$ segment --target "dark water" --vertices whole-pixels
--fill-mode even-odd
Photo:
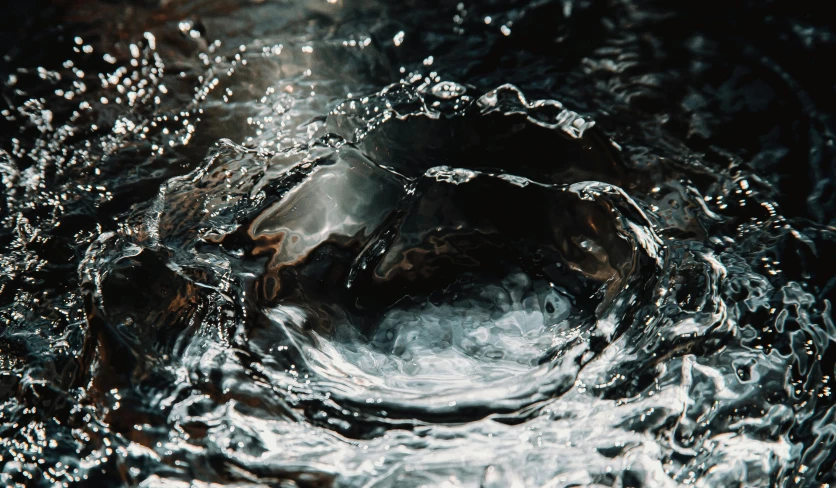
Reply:
[[[0,215],[0,484],[12,486],[550,487],[581,486],[833,486],[836,482],[836,410],[831,388],[836,360],[836,328],[832,320],[836,264],[833,122],[836,45],[826,6],[776,1],[539,0],[482,2],[337,0],[231,1],[204,0],[62,1],[19,2],[5,8],[2,24],[0,167],[5,204]]]

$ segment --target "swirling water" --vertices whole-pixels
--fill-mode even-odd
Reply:
[[[4,22],[0,162],[5,200],[0,231],[0,483],[13,486],[480,486],[832,486],[836,481],[836,412],[832,392],[836,347],[831,305],[834,295],[833,76],[824,72],[836,49],[825,8],[749,1],[664,3],[648,0],[495,0],[482,2],[338,0],[155,0],[128,2],[86,0],[70,3],[38,1],[9,7]]]

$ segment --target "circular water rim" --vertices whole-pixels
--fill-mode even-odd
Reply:
[[[369,339],[353,337],[351,342],[318,334],[310,324],[317,319],[304,307],[284,303],[260,309],[271,322],[282,329],[307,366],[297,370],[312,373],[309,378],[297,378],[302,389],[350,403],[364,405],[372,403],[381,410],[414,413],[414,418],[462,412],[467,409],[496,412],[517,410],[527,405],[559,394],[572,386],[580,369],[601,351],[590,351],[588,338],[596,337],[598,343],[609,344],[624,326],[620,321],[626,307],[636,307],[649,301],[635,300],[633,283],[625,282],[607,302],[607,306],[597,308],[595,323],[568,323],[550,330],[535,317],[531,335],[513,333],[496,333],[505,343],[543,340],[544,335],[554,344],[555,335],[565,334],[558,360],[540,361],[530,352],[520,355],[509,354],[500,368],[488,368],[483,376],[487,381],[473,382],[473,377],[451,367],[443,371],[445,378],[455,378],[453,386],[448,388],[440,381],[428,386],[404,377],[397,379],[382,377],[374,369],[361,367],[356,360],[340,351],[349,343],[364,345]],[[486,178],[526,192],[536,187],[543,191],[572,193],[578,201],[604,201],[608,210],[606,218],[616,223],[621,237],[631,246],[634,262],[654,263],[646,269],[634,268],[637,280],[659,275],[662,267],[661,243],[644,213],[626,193],[613,184],[594,181],[583,181],[569,185],[541,182],[508,173],[490,173],[468,169],[436,166],[423,170],[425,178],[451,185],[468,185],[471,181]],[[477,116],[499,110],[503,113],[518,114],[526,108],[552,106],[537,102],[529,104],[517,90],[503,87],[472,102],[484,106]],[[289,377],[282,367],[288,362],[284,358],[271,365],[269,359],[261,365],[278,379]],[[535,125],[552,130],[557,129],[576,140],[584,135],[570,131],[560,123],[548,124],[538,121]],[[488,321],[483,317],[473,323],[475,332]],[[559,120],[566,118],[566,111],[556,113]],[[148,235],[156,236],[163,231],[156,229]],[[391,324],[398,319],[390,313],[389,320]],[[510,320],[507,315],[490,320]],[[193,221],[188,221],[187,230],[195,225]],[[168,232],[181,232],[180,226]],[[147,219],[153,224],[160,219]]]
[[[455,302],[422,315],[421,310],[393,308],[385,312],[377,332],[366,338],[355,330],[346,316],[332,318],[333,330],[326,334],[317,332],[318,311],[286,302],[262,310],[267,319],[282,328],[307,366],[306,388],[343,402],[420,416],[443,416],[468,410],[497,412],[518,410],[524,406],[559,395],[573,386],[579,370],[599,353],[590,347],[590,338],[609,344],[636,318],[624,311],[645,305],[637,296],[638,280],[659,276],[662,265],[661,244],[645,214],[625,192],[611,183],[575,180],[575,184],[520,175],[516,167],[489,173],[467,168],[427,167],[414,160],[414,133],[402,124],[413,120],[424,125],[466,117],[522,116],[530,126],[552,132],[564,141],[573,141],[586,149],[583,159],[570,164],[581,171],[570,178],[620,169],[608,166],[606,153],[620,148],[608,138],[591,127],[595,124],[551,100],[528,101],[516,87],[505,84],[479,97],[471,97],[466,88],[444,81],[433,87],[413,89],[397,83],[357,103],[347,102],[333,111],[338,129],[362,152],[368,151],[376,166],[401,176],[409,174],[411,163],[428,178],[458,186],[479,178],[490,178],[518,188],[535,187],[549,191],[574,193],[580,201],[607,200],[612,220],[632,250],[633,274],[613,283],[595,311],[587,320],[573,321],[569,314],[562,324],[544,321],[544,299],[538,308],[521,306],[493,318],[484,307],[467,310]],[[481,334],[505,347],[500,360],[487,359],[464,346]],[[450,127],[442,125],[435,137],[472,136],[475,130],[495,131],[498,127],[468,128],[468,124]],[[407,151],[403,162],[387,149],[392,142],[395,151]],[[493,334],[484,332],[503,323],[510,326]],[[452,337],[446,342],[432,335],[432,331]],[[444,315],[461,317],[457,322],[440,320]],[[647,261],[652,263],[653,270],[636,268]],[[440,149],[434,144],[425,148],[432,153]],[[380,131],[393,123],[395,132]],[[603,177],[622,181],[616,174]],[[489,300],[481,305],[497,308]],[[504,280],[514,280],[513,271]]]
[[[387,166],[399,153],[380,153],[370,159],[376,167],[406,180],[417,181],[418,175],[457,186],[484,177],[527,191],[533,187],[548,191],[573,193],[578,200],[607,202],[607,219],[617,223],[619,234],[632,247],[633,261],[652,262],[653,269],[635,269],[642,277],[662,275],[658,271],[662,266],[661,243],[644,213],[628,195],[612,182],[584,181],[610,178],[609,157],[603,153],[619,149],[616,144],[592,128],[593,123],[564,108],[558,101],[527,101],[520,91],[511,85],[504,85],[480,97],[463,102],[464,90],[446,90],[443,99],[448,105],[427,104],[425,96],[395,84],[369,99],[369,106],[352,112],[346,108],[346,130],[353,130],[355,139],[325,138],[324,147],[337,150],[346,142],[364,154],[388,141],[410,142],[413,135],[403,123],[418,120],[440,131],[437,135],[450,137],[449,125],[437,126],[440,120],[460,120],[456,130],[472,131],[489,130],[481,136],[491,140],[497,130],[506,130],[506,125],[469,127],[468,117],[493,117],[511,115],[514,127],[520,124],[520,117],[529,125],[578,144],[584,155],[581,160],[566,161],[549,171],[578,167],[581,173],[562,173],[555,179],[517,175],[518,164],[495,173],[463,168],[417,165],[418,173],[412,176],[397,175],[400,168]],[[318,334],[314,326],[317,312],[286,302],[258,308],[272,323],[282,329],[307,366],[291,372],[301,389],[362,405],[372,403],[381,409],[405,411],[416,410],[416,416],[453,413],[470,408],[494,412],[516,410],[530,403],[555,396],[573,385],[579,369],[601,351],[590,351],[588,339],[595,336],[607,345],[624,326],[620,308],[636,307],[648,301],[636,304],[634,283],[620,283],[627,286],[608,298],[607,307],[598,307],[594,323],[557,327],[557,333],[576,334],[572,340],[564,341],[559,361],[533,361],[530,354],[509,359],[504,365],[509,373],[506,377],[488,374],[491,380],[478,383],[464,381],[472,378],[452,368],[446,369],[444,376],[457,378],[455,388],[431,388],[406,380],[393,384],[370,368],[363,368],[340,350],[348,344],[369,342],[368,338],[353,338],[351,342]],[[286,358],[274,363],[270,359],[261,365],[281,379],[289,377],[280,364],[286,364]],[[533,327],[541,332],[528,338],[535,340],[555,331],[545,330],[542,323]],[[386,135],[381,128],[395,121],[401,124],[395,132]],[[294,148],[293,154],[308,153],[310,148]],[[310,166],[306,160],[287,169]],[[588,154],[600,152],[598,160],[590,160]],[[517,336],[505,334],[501,339],[509,342]],[[304,371],[312,374],[304,379],[296,374]],[[376,142],[372,136],[384,133],[384,137]],[[564,177],[579,182],[566,185]],[[516,144],[516,140],[503,140],[502,144]],[[560,158],[562,154],[551,154],[550,159]],[[362,112],[374,113],[370,120]]]

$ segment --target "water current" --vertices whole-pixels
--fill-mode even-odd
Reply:
[[[773,1],[541,0],[515,1],[239,0],[33,0],[3,7],[0,73],[0,172],[4,202],[0,215],[0,484],[9,486],[304,487],[835,486],[836,480],[836,404],[831,387],[836,357],[832,303],[836,295],[836,171],[833,129],[836,40],[826,4]]]

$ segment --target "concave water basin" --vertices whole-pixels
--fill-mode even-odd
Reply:
[[[274,306],[262,308],[265,314],[293,339],[324,388],[336,397],[427,413],[442,413],[466,409],[504,411],[559,393],[573,384],[577,371],[632,321],[626,312],[637,299],[630,283],[640,291],[656,268],[642,243],[621,224],[619,211],[605,191],[584,184],[558,188],[460,170],[434,169],[418,182],[410,207],[390,224],[381,226],[353,261],[322,263],[327,250],[289,271],[284,269],[278,281],[294,285]],[[609,317],[614,308],[623,319],[615,322]]]
[[[398,98],[365,99],[356,105],[389,106],[385,109],[357,109],[381,116],[356,129],[354,144],[340,144],[327,156],[306,164],[307,177],[280,199],[254,215],[245,230],[250,255],[268,255],[266,271],[253,285],[262,312],[280,333],[289,336],[311,372],[310,384],[335,398],[420,415],[511,410],[561,392],[573,384],[577,371],[633,320],[629,309],[643,303],[642,290],[653,288],[658,248],[642,212],[614,186],[597,182],[576,182],[582,175],[621,178],[614,148],[598,133],[585,137],[577,116],[541,102],[531,107],[517,90],[507,86],[467,103],[459,98],[443,102],[454,107],[449,113],[427,110],[428,98],[396,88],[417,111],[401,114]],[[255,327],[249,346],[265,354],[276,330]],[[333,116],[338,125],[352,118],[340,106]],[[431,165],[437,162],[459,163],[459,167]],[[541,112],[544,106],[552,110],[553,121]],[[239,244],[244,232],[237,232],[231,241]]]
[[[515,87],[504,86],[481,96],[470,96],[467,88],[447,82],[428,89],[394,85],[373,96],[341,104],[326,120],[331,131],[308,145],[269,155],[228,144],[217,149],[198,172],[167,182],[155,204],[137,217],[132,231],[102,238],[95,248],[96,262],[88,262],[92,324],[101,324],[110,367],[138,374],[182,352],[193,334],[234,343],[253,373],[279,390],[335,402],[347,408],[374,408],[380,415],[453,420],[516,409],[559,394],[573,385],[579,370],[625,330],[646,317],[663,257],[660,245],[641,209],[615,185],[626,180],[616,147],[589,123],[556,102],[528,102]],[[168,284],[145,298],[138,284],[153,285],[159,275]],[[218,331],[195,330],[193,324],[233,320]]]

